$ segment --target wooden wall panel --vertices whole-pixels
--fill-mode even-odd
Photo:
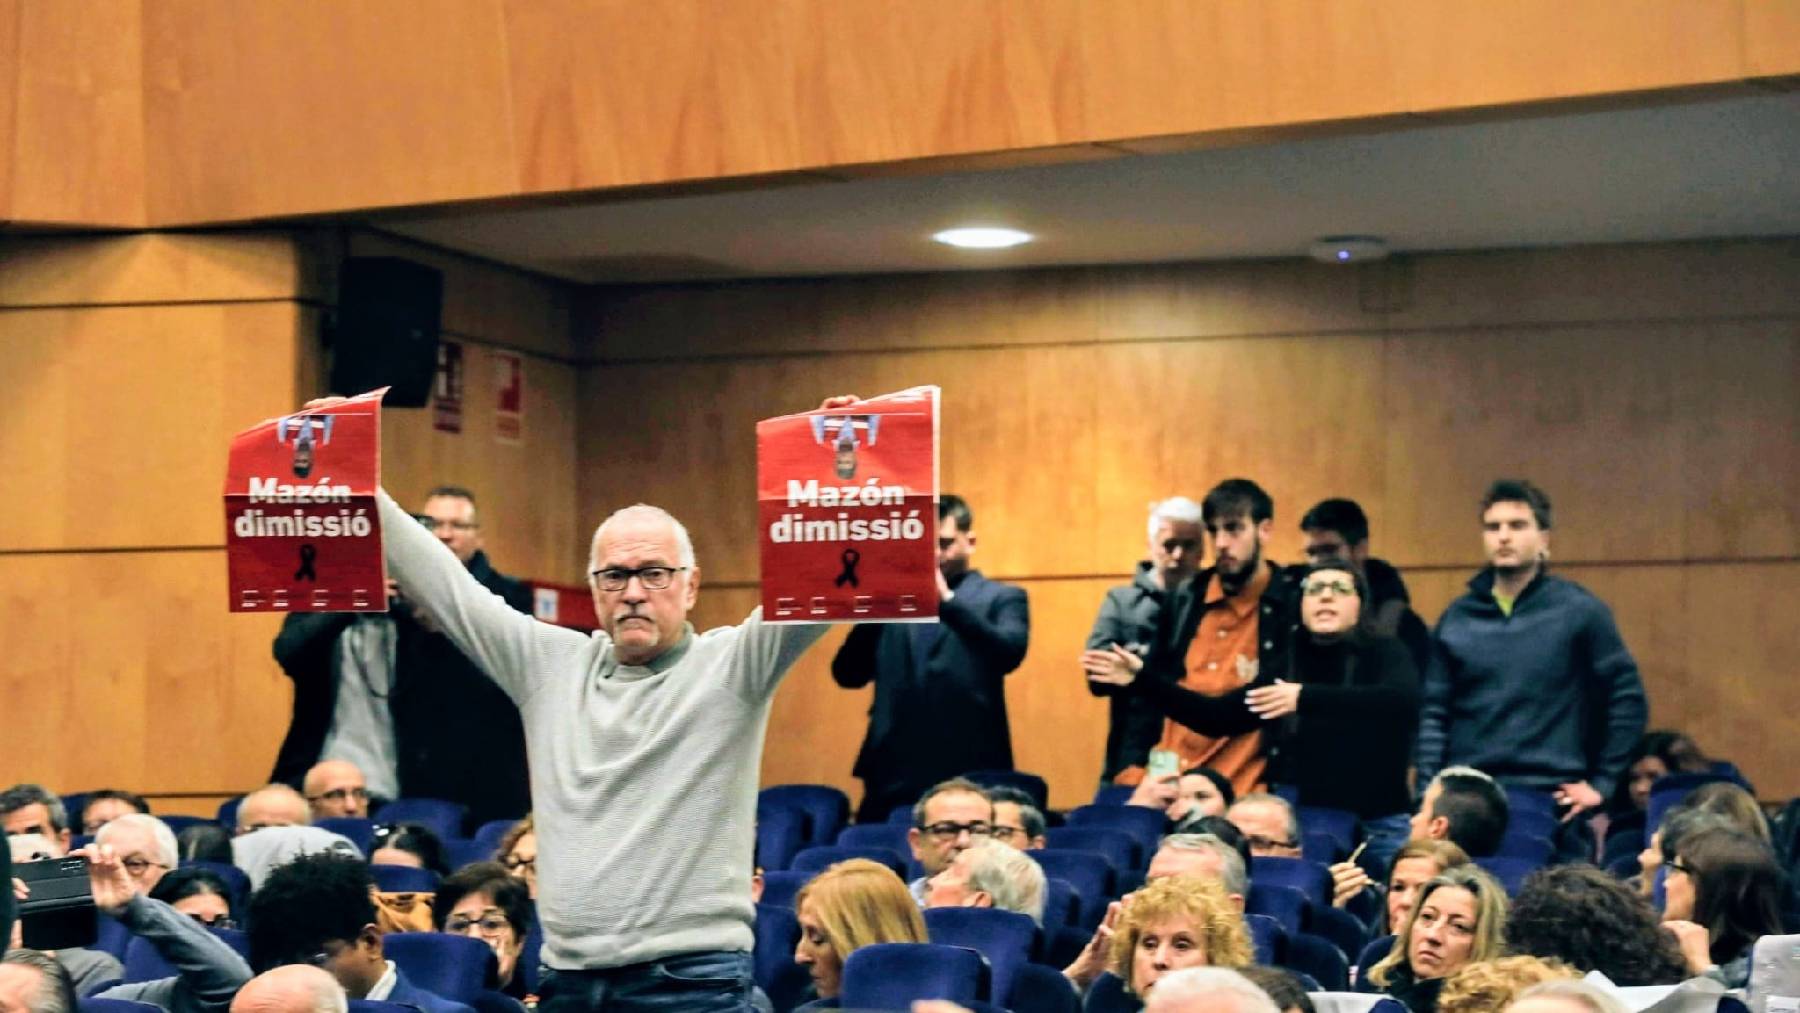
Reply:
[[[1800,74],[1800,0],[1763,0],[1743,4],[1746,72],[1752,76],[1768,77]]]
[[[143,114],[148,138],[147,204],[150,223],[218,221],[495,195],[518,189],[500,0],[401,0],[373,5],[347,0],[273,0],[246,5],[194,0],[152,0],[145,5]]]
[[[143,77],[142,0],[94,0],[76,5],[26,1],[17,7],[17,99],[14,144],[9,150],[15,161],[11,217],[41,223],[131,226],[144,223],[145,142],[142,99]]]
[[[141,234],[103,237],[46,237],[14,238],[0,241],[0,308],[85,306],[130,303],[207,303],[290,299],[302,286],[302,265],[293,239],[277,233],[171,234]]]
[[[18,34],[23,0],[0,0],[0,223],[12,219],[14,178],[16,170],[14,153],[16,149],[20,51]]]
[[[1751,580],[1777,602],[1798,554],[1800,352],[1789,240],[1429,256],[1357,272],[1293,264],[1170,265],[948,277],[841,279],[604,291],[578,315],[597,361],[581,370],[578,512],[592,518],[639,498],[672,508],[691,526],[713,594],[728,589],[746,609],[757,570],[753,496],[755,419],[808,408],[833,392],[875,393],[927,381],[944,385],[944,487],[972,500],[984,572],[1028,586],[1037,616],[1031,653],[1009,690],[1021,764],[1049,773],[1059,805],[1085,797],[1096,773],[1105,711],[1088,700],[1071,661],[1103,592],[1142,554],[1142,517],[1151,501],[1243,474],[1264,483],[1278,503],[1271,558],[1299,559],[1298,516],[1318,498],[1349,494],[1370,512],[1376,553],[1403,565],[1421,613],[1432,621],[1482,562],[1475,502],[1492,477],[1521,473],[1547,486],[1558,506],[1557,566],[1607,599],[1643,668],[1658,723],[1692,728],[1770,785],[1785,784],[1778,736],[1733,735],[1729,721],[1757,691],[1786,702],[1787,666],[1772,653],[1763,612],[1709,603],[1736,579]],[[822,660],[807,659],[776,706],[766,777],[847,784],[866,701],[834,698]],[[1696,657],[1729,655],[1736,672],[1722,703],[1701,706],[1715,680]],[[1704,643],[1689,626],[1698,613],[1711,621]]]

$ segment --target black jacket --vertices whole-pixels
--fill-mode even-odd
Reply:
[[[396,625],[396,670],[388,702],[395,733],[401,795],[447,799],[468,805],[473,822],[521,816],[530,808],[522,725],[513,702],[441,634],[428,632],[403,609],[390,613]],[[273,647],[276,660],[294,683],[294,705],[289,730],[278,752],[271,780],[299,788],[306,771],[318,760],[334,715],[337,689],[334,665],[339,635],[356,619],[353,613],[293,613],[287,617]],[[517,610],[530,615],[531,595],[527,585],[497,572],[479,550],[467,565],[473,577]]]
[[[831,663],[834,680],[848,689],[875,683],[868,730],[853,771],[870,789],[910,801],[936,782],[975,769],[1010,769],[1013,763],[1003,678],[1024,660],[1029,636],[1029,605],[1024,589],[986,579],[977,571],[969,571],[953,588],[953,598],[941,605],[938,624],[864,624],[854,627]],[[921,665],[919,647],[927,651]]]
[[[1494,572],[1486,568],[1469,582],[1469,591],[1450,604],[1435,630],[1433,661],[1425,675],[1418,756],[1418,783],[1423,784],[1445,766],[1461,764],[1480,768],[1505,784],[1537,790],[1584,779],[1604,798],[1610,796],[1646,723],[1648,706],[1638,669],[1604,603],[1576,583],[1542,571],[1518,596],[1509,615],[1502,612],[1492,595]]]
[[[1295,785],[1301,803],[1347,809],[1366,819],[1408,812],[1412,802],[1406,781],[1419,714],[1418,677],[1408,651],[1396,638],[1377,637],[1319,645],[1302,629],[1291,634],[1282,669],[1259,663],[1258,678],[1243,689],[1219,696],[1204,695],[1173,684],[1141,679],[1132,684],[1142,698],[1179,723],[1207,735],[1228,736],[1263,729],[1269,781]],[[1278,680],[1302,683],[1297,714],[1275,721],[1263,721],[1248,709],[1245,696],[1251,687],[1269,685]]]
[[[1146,658],[1152,651],[1167,594],[1155,581],[1151,562],[1139,562],[1133,582],[1109,589],[1085,645],[1088,650],[1103,649],[1115,643]],[[1129,766],[1146,764],[1148,751],[1160,740],[1165,715],[1140,696],[1105,683],[1084,679],[1092,695],[1110,698],[1109,728],[1101,777],[1103,784]]]

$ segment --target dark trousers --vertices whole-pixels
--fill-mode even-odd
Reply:
[[[752,1010],[753,979],[751,957],[746,952],[704,951],[614,968],[575,971],[551,970],[540,984],[539,1013],[678,1013],[741,1013]]]

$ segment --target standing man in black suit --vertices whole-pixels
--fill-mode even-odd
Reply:
[[[832,676],[848,689],[876,683],[869,728],[853,771],[866,787],[856,818],[861,822],[884,820],[895,807],[912,804],[931,785],[972,770],[1013,767],[1003,679],[1024,659],[1029,635],[1029,608],[1024,589],[989,580],[968,565],[976,544],[971,510],[961,497],[946,494],[939,496],[938,563],[939,622],[915,624],[863,624],[854,628],[832,661]]]

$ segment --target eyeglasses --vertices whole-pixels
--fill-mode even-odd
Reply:
[[[1265,849],[1286,848],[1292,848],[1296,846],[1292,840],[1277,839],[1253,834],[1245,836],[1246,841],[1253,850],[1259,848]]]
[[[524,858],[516,856],[508,856],[502,860],[502,864],[509,870],[518,871],[526,870],[535,871],[535,858]]]
[[[476,928],[481,935],[496,936],[511,928],[511,923],[504,915],[496,913],[485,914],[478,919],[472,919],[462,916],[452,916],[445,922],[445,931],[452,934],[466,934],[471,927]]]
[[[1683,874],[1688,874],[1692,871],[1676,858],[1665,859],[1661,866],[1670,872],[1679,872]]]
[[[921,828],[923,832],[943,841],[953,840],[965,832],[976,837],[987,837],[993,834],[994,828],[986,822],[959,823],[944,821]]]
[[[997,824],[990,827],[989,834],[993,839],[1004,842],[1012,840],[1015,835],[1024,836],[1024,828],[1016,827]]]
[[[623,591],[633,577],[638,578],[645,590],[661,590],[669,587],[675,574],[687,571],[688,567],[647,566],[636,569],[616,567],[592,571],[590,575],[603,591]]]
[[[1304,585],[1303,594],[1309,597],[1316,597],[1321,596],[1328,592],[1336,596],[1351,596],[1357,594],[1354,586],[1337,580],[1309,582]]]
[[[237,929],[237,923],[227,915],[216,915],[209,919],[197,914],[188,914],[192,920],[210,929]]]
[[[440,530],[447,529],[458,531],[470,531],[479,528],[479,524],[475,522],[433,518],[427,515],[415,515],[420,524],[424,527],[435,532]]]
[[[154,862],[141,857],[134,856],[121,860],[121,863],[132,876],[141,876],[145,871],[152,866],[166,870],[170,867],[164,863]]]
[[[314,796],[308,796],[309,801],[324,801],[341,802],[352,798],[358,801],[367,801],[370,796],[366,787],[355,787],[353,788],[339,788],[326,791]]]

